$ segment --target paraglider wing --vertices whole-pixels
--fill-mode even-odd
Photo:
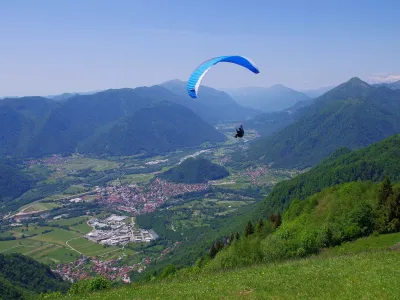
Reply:
[[[203,78],[210,68],[216,64],[222,62],[227,62],[236,64],[246,68],[256,74],[259,74],[259,69],[248,59],[242,56],[220,56],[206,61],[194,70],[189,79],[187,85],[187,91],[189,95],[193,98],[197,98],[197,92],[201,82]]]

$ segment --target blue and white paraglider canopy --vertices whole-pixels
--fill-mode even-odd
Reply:
[[[210,68],[215,65],[221,62],[227,62],[236,64],[246,68],[256,74],[258,74],[259,70],[250,59],[246,58],[242,56],[222,56],[213,58],[204,62],[198,67],[194,70],[189,79],[187,85],[187,91],[189,95],[193,98],[197,98],[197,92],[201,82],[203,78]]]

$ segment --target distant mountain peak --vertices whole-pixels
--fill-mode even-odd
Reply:
[[[275,84],[270,87],[271,89],[275,88],[286,89],[290,89],[282,84]]]
[[[166,85],[186,85],[186,82],[179,79],[171,79],[173,80],[169,80],[164,82],[160,84],[157,84],[161,86]]]
[[[349,98],[355,98],[364,97],[376,88],[363,81],[359,77],[354,77],[349,80],[332,89],[317,99],[327,98],[331,100],[341,100]]]
[[[350,85],[348,84],[353,85],[359,85],[363,87],[372,87],[369,84],[357,77],[352,77],[351,79],[344,83],[345,84]]]

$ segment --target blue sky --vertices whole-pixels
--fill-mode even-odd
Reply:
[[[195,67],[208,58],[223,55],[239,54],[251,58],[260,69],[260,74],[256,75],[243,68],[230,64],[222,63],[214,67],[203,80],[203,84],[219,88],[228,88],[246,86],[270,86],[278,83],[300,90],[310,89],[338,84],[355,76],[365,80],[376,74],[400,75],[399,1],[285,0],[274,1],[262,0],[204,0],[200,1],[186,0],[48,0],[2,1],[0,12],[0,96],[41,95],[151,85],[175,78],[186,80]]]

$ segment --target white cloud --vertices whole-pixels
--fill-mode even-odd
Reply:
[[[378,83],[390,83],[395,82],[400,80],[400,75],[383,73],[378,73],[380,74],[374,74],[368,78],[369,83],[373,83],[371,84]]]

